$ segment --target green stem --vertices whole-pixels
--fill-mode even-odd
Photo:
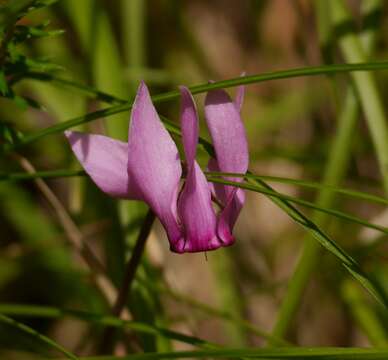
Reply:
[[[112,311],[113,315],[120,316],[127,302],[130,289],[136,274],[136,271],[140,263],[143,254],[145,249],[145,245],[152,228],[155,219],[155,215],[152,210],[148,210],[131,256],[126,268],[125,275],[122,286],[120,290]]]
[[[131,286],[135,278],[136,273],[145,249],[146,242],[151,231],[155,218],[155,214],[149,209],[145,217],[139,234],[130,258],[126,267],[124,277],[112,310],[112,315],[116,316],[120,316],[127,304]],[[102,353],[106,353],[107,350],[110,350],[113,345],[115,333],[113,327],[108,327],[104,332],[100,348]]]

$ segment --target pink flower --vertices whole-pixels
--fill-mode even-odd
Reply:
[[[181,87],[181,118],[182,136],[187,166],[187,178],[180,192],[180,181],[182,173],[181,163],[176,145],[160,120],[152,102],[146,85],[141,82],[132,110],[127,143],[104,136],[69,131],[65,133],[76,156],[88,174],[100,189],[111,196],[124,199],[133,199],[145,201],[160,220],[167,232],[171,250],[178,253],[207,251],[230,245],[234,242],[232,230],[244,202],[244,193],[242,189],[216,184],[209,184],[204,174],[195,159],[198,140],[198,115],[192,95],[186,87]],[[207,94],[205,105],[206,119],[217,157],[209,161],[209,169],[213,171],[245,173],[248,167],[248,149],[245,131],[240,115],[240,110],[243,99],[244,90],[241,86],[235,104],[224,90],[213,90]],[[217,215],[211,201],[212,193],[222,207]],[[241,178],[227,178],[233,181],[241,181]]]

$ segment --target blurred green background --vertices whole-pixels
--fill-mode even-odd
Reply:
[[[193,349],[196,338],[231,347],[289,344],[304,346],[364,346],[388,344],[388,313],[351,278],[335,257],[323,250],[281,210],[261,194],[247,191],[247,201],[235,229],[236,243],[233,247],[208,253],[177,255],[169,252],[166,236],[158,221],[154,224],[128,297],[126,316],[144,325],[144,329],[105,330],[108,321],[101,316],[112,313],[105,297],[122,286],[126,263],[131,254],[147,209],[145,204],[109,199],[87,177],[66,177],[38,182],[0,180],[0,313],[10,316],[53,339],[77,355]],[[93,91],[67,84],[64,80],[84,85],[127,101],[132,99],[140,80],[145,80],[153,95],[175,89],[179,84],[192,85],[237,77],[244,71],[249,75],[275,70],[335,63],[385,60],[388,47],[388,4],[383,1],[333,1],[322,1],[294,0],[213,0],[60,0],[29,13],[16,22],[19,26],[55,32],[39,36],[38,30],[10,49],[27,57],[22,70],[4,66],[13,56],[0,48],[1,79],[0,122],[2,127],[1,144],[18,132],[29,133],[106,107],[116,102],[99,100]],[[278,191],[316,204],[327,209],[335,209],[361,217],[368,222],[388,226],[387,205],[370,203],[330,191],[323,184],[366,192],[385,198],[384,188],[388,191],[384,147],[385,122],[387,71],[356,78],[349,74],[296,78],[265,82],[247,86],[242,114],[248,135],[250,152],[250,170],[256,174],[315,181],[317,189],[302,187],[293,181],[288,183],[270,182]],[[384,293],[388,295],[386,234],[310,209],[302,211],[355,257],[365,271],[373,275]],[[0,158],[1,174],[35,170],[80,169],[63,135],[59,133],[45,137]],[[56,353],[43,341],[4,320],[0,322],[0,355],[2,359],[32,359]],[[129,110],[119,114],[80,125],[77,130],[101,133],[123,140],[127,137]],[[75,245],[84,241],[104,265],[111,283],[96,286],[96,271],[88,267]],[[179,100],[156,104],[160,113],[179,125]],[[196,96],[201,118],[201,135],[209,138],[203,120],[203,94]],[[197,156],[204,167],[209,155],[202,149]],[[192,336],[183,341],[176,338],[177,333]],[[3,43],[10,25],[2,27]],[[2,88],[5,81],[13,93]],[[16,2],[2,1],[2,7]]]

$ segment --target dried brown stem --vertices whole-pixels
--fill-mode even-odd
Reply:
[[[104,266],[96,256],[86,242],[83,241],[83,235],[68,213],[63,205],[54,193],[42,179],[38,178],[34,180],[36,185],[45,197],[54,210],[55,213],[66,234],[68,239],[72,245],[80,254],[90,269],[94,280],[98,288],[110,306],[114,306],[115,302],[118,297],[118,292],[117,290],[111,281],[106,275],[106,271]],[[14,153],[13,156],[25,171],[32,174],[36,172],[34,166],[25,158]]]

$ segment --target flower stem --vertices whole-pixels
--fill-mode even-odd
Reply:
[[[146,242],[152,228],[155,219],[155,215],[151,209],[149,209],[146,215],[131,256],[127,264],[123,282],[115,302],[112,308],[112,315],[120,317],[127,303],[129,293],[144,251]],[[114,339],[115,329],[109,326],[104,332],[102,339],[102,343],[99,350],[100,353],[105,353],[112,347]]]

